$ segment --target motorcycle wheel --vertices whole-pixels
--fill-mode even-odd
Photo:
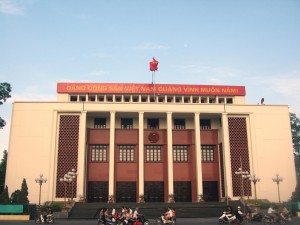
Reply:
[[[282,219],[278,222],[282,225],[286,224],[285,223],[285,220]]]
[[[269,225],[273,223],[270,221],[270,220],[264,219],[262,220],[264,225]]]
[[[162,223],[160,218],[159,217],[156,221],[156,223],[157,225],[161,225],[161,223]]]
[[[143,224],[144,225],[150,225],[150,223],[147,219]]]
[[[41,222],[40,218],[36,218],[35,221],[36,224],[40,224]]]
[[[224,222],[224,220],[220,219],[219,220],[219,224],[223,224]]]
[[[54,219],[50,219],[47,221],[49,224],[53,224],[54,223]]]

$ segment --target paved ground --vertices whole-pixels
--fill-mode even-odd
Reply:
[[[179,225],[218,225],[218,218],[178,218],[176,224]],[[62,225],[97,225],[97,220],[57,220],[56,219],[55,224]],[[20,225],[35,224],[34,221],[0,221],[0,224],[7,225]],[[289,225],[299,225],[300,223],[300,218],[293,218],[293,222],[286,224]],[[155,220],[150,220],[150,224],[152,225],[156,225]],[[262,225],[262,223],[257,222],[253,222],[252,225]]]

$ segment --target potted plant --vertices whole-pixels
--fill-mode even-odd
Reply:
[[[199,194],[198,197],[198,202],[204,202],[205,200],[204,199],[204,195],[203,194]]]
[[[114,195],[109,195],[108,202],[109,203],[114,203]]]
[[[175,203],[174,194],[169,194],[168,197],[169,198],[168,201],[170,203]]]
[[[80,194],[79,196],[78,194],[79,200],[80,203],[85,203],[85,200],[84,195]]]
[[[140,194],[139,197],[139,203],[145,203],[144,196],[145,198],[144,194]]]

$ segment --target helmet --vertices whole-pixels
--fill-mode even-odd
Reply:
[[[240,205],[239,207],[238,205],[237,209],[241,209]]]

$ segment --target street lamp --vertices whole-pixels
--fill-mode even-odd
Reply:
[[[245,171],[246,174],[242,175],[242,178],[244,179],[248,179],[252,176],[247,172],[249,171]],[[247,191],[247,199],[249,202],[249,189],[250,191],[249,183],[246,187]],[[248,183],[250,182],[245,181]]]
[[[78,174],[75,169],[73,169],[69,172],[68,173],[68,174],[71,178],[72,179],[71,182],[71,202],[73,202],[73,190],[74,182],[75,178],[79,175]]]
[[[234,172],[236,173],[234,174],[239,175],[241,176],[241,180],[240,185],[241,185],[240,190],[241,188],[240,195],[241,193],[241,198],[243,201],[244,195],[244,188],[243,181],[244,177],[242,176],[246,176],[250,173],[247,171],[243,171],[243,170],[241,167],[237,169],[239,170]]]
[[[279,175],[277,174],[275,175],[277,176],[272,178],[273,182],[276,182],[277,184],[278,191],[278,195],[279,203],[281,203],[280,198],[279,183],[283,181],[283,178],[279,177]]]
[[[66,204],[67,188],[67,183],[71,182],[72,178],[67,174],[65,174],[63,178],[60,178],[60,183],[61,181],[64,185],[64,207],[66,210]]]
[[[38,183],[40,187],[39,188],[39,207],[41,204],[41,187],[43,183],[46,183],[47,179],[43,178],[43,174],[40,174],[40,177],[35,179],[36,183]]]
[[[257,202],[257,196],[256,187],[256,183],[260,181],[260,178],[258,177],[254,174],[254,175],[249,177],[249,180],[253,182],[254,186],[255,196],[255,205]]]

